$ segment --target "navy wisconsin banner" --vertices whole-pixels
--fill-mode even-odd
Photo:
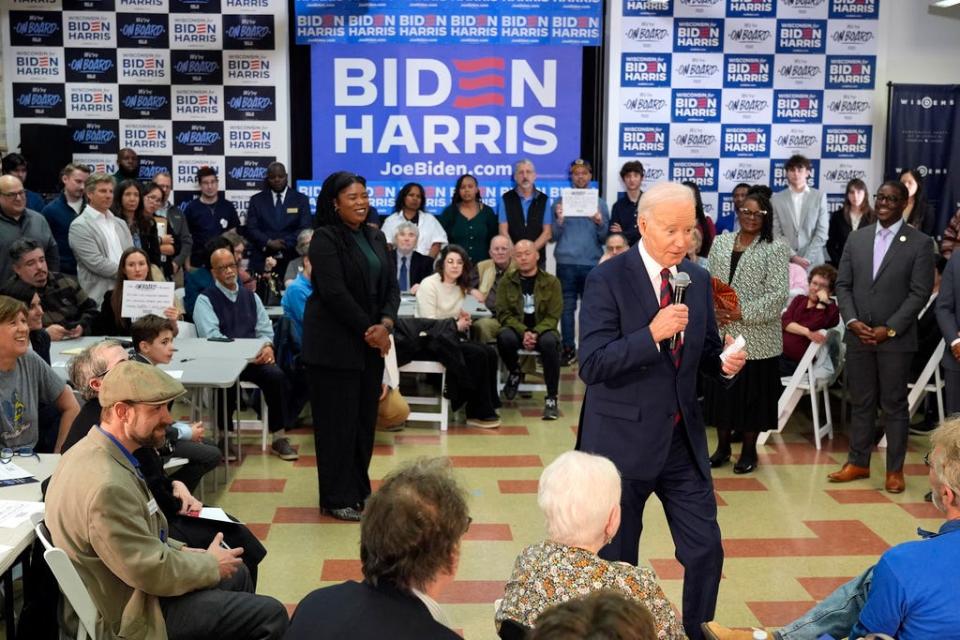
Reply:
[[[952,215],[960,206],[960,137],[955,132],[960,126],[960,85],[936,85],[892,84],[890,90],[884,173],[888,179],[896,179],[904,170],[915,169],[924,177],[924,187],[936,218],[934,230],[939,237]]]

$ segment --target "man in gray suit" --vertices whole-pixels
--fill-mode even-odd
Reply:
[[[847,347],[846,362],[852,413],[848,462],[838,471],[827,476],[833,482],[844,482],[869,477],[870,454],[875,444],[877,403],[883,411],[887,440],[886,491],[899,494],[905,487],[902,469],[906,451],[909,422],[907,387],[911,361],[917,349],[917,317],[929,299],[933,287],[934,249],[931,238],[903,223],[902,214],[908,199],[907,188],[897,181],[887,181],[878,190],[875,207],[877,222],[850,234],[842,256],[836,290],[842,316],[848,330],[844,337]]]
[[[72,221],[68,233],[68,240],[77,262],[78,279],[81,286],[90,298],[100,305],[106,291],[113,288],[121,254],[134,244],[130,231],[125,221],[113,215],[110,209],[113,203],[114,179],[106,173],[91,173],[85,181],[85,192],[87,203],[79,216]]]
[[[791,250],[791,262],[798,264],[808,271],[813,267],[825,263],[827,258],[825,249],[829,231],[829,213],[827,209],[826,194],[810,187],[807,182],[811,171],[811,162],[803,155],[794,155],[787,160],[785,167],[789,187],[771,196],[771,203],[773,210],[773,226],[775,238],[782,239]]]
[[[939,327],[946,345],[942,361],[945,373],[945,402],[947,416],[960,412],[960,251],[954,251],[944,269],[936,305],[936,315]]]

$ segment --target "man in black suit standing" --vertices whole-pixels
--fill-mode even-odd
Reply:
[[[273,256],[277,261],[274,273],[284,274],[288,262],[296,257],[296,239],[300,231],[312,227],[312,218],[308,198],[290,187],[285,166],[278,161],[268,165],[265,189],[250,198],[243,234],[250,242],[250,272],[259,273],[263,271],[266,256]]]
[[[402,222],[397,228],[393,238],[388,239],[394,248],[394,260],[397,271],[397,279],[400,292],[415,294],[421,281],[434,272],[434,259],[416,251],[419,231],[417,225],[410,222]]]
[[[718,335],[709,272],[685,258],[696,222],[693,191],[678,183],[659,183],[643,194],[638,203],[638,223],[641,239],[635,246],[595,267],[587,279],[580,319],[580,377],[587,386],[581,417],[578,449],[611,458],[623,477],[619,533],[599,553],[605,559],[637,563],[644,505],[651,494],[656,493],[664,507],[679,559],[685,570],[683,590],[683,625],[689,638],[702,639],[701,624],[713,618],[723,563],[723,552],[708,458],[705,430],[697,400],[697,375],[733,377],[744,365],[747,353],[741,349],[721,360],[722,343]],[[673,284],[681,273],[690,277],[683,303],[674,304]]]
[[[852,412],[848,460],[839,471],[829,474],[830,482],[845,482],[870,477],[870,456],[875,443],[875,425],[878,402],[884,415],[887,449],[885,490],[899,494],[905,487],[902,469],[906,452],[909,423],[907,388],[911,361],[917,349],[917,318],[932,292],[935,248],[930,237],[904,223],[902,214],[908,199],[907,189],[899,181],[887,181],[877,190],[875,208],[877,222],[851,233],[843,251],[836,288],[841,314],[848,330],[843,337],[847,345],[846,363]]]

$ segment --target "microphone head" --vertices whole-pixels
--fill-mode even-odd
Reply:
[[[691,283],[691,279],[689,274],[685,272],[678,272],[674,278],[674,282],[673,285],[675,289],[684,289],[688,287]]]

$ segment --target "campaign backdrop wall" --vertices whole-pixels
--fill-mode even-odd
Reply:
[[[775,191],[786,187],[784,160],[797,152],[813,160],[813,186],[827,192],[831,207],[840,205],[847,181],[858,176],[874,189],[881,176],[872,175],[873,135],[873,103],[875,96],[879,0],[612,0],[608,14],[606,198],[612,202],[623,188],[618,172],[625,160],[638,159],[644,163],[648,185],[661,180],[694,181],[700,186],[707,212],[721,229],[732,229],[734,218],[729,193],[738,182],[770,184]]]
[[[296,44],[346,44],[405,43],[470,45],[479,44],[571,44],[596,46],[600,44],[603,0],[471,0],[467,2],[453,2],[449,0],[418,0],[414,2],[345,2],[341,0],[295,0]]]
[[[476,176],[482,188],[491,188],[487,202],[496,206],[494,191],[510,187],[514,161],[527,157],[535,163],[539,184],[551,180],[566,180],[570,163],[580,155],[581,51],[578,46],[477,46],[416,45],[312,46],[312,82],[313,180],[318,183],[335,170],[349,170],[367,177],[375,206],[383,212],[381,197],[390,200],[405,182],[421,182],[427,190],[427,210],[436,213],[448,204],[457,176],[468,172]],[[301,189],[311,195],[318,187],[300,181]]]
[[[1,4],[4,71],[7,117],[7,147],[17,148],[21,123],[65,123],[73,128],[75,159],[100,171],[115,172],[116,151],[127,146],[136,150],[141,159],[141,179],[147,179],[164,170],[172,172],[177,201],[193,197],[196,191],[195,170],[206,164],[218,170],[222,188],[244,216],[249,196],[262,188],[267,164],[277,159],[289,163],[287,8],[285,0],[7,0]]]
[[[891,87],[887,136],[887,150],[885,160],[885,175],[892,178],[911,168],[915,168],[924,178],[924,186],[936,217],[935,233],[939,235],[955,212],[960,208],[960,137],[956,133],[960,128],[960,85],[938,85],[896,84]]]

